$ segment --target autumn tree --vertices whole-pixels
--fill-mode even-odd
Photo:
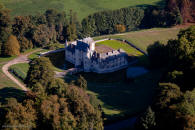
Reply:
[[[76,125],[77,123],[74,117],[69,109],[67,101],[67,99],[63,98],[58,98],[57,94],[52,96],[50,96],[46,99],[42,101],[40,109],[41,113],[41,114],[43,118],[41,124],[42,122],[42,129],[65,129],[69,130],[72,129],[76,129]]]
[[[18,41],[16,37],[12,35],[11,34],[8,38],[8,40],[4,43],[2,47],[3,53],[3,55],[8,56],[12,56],[21,54],[20,53],[20,46]]]
[[[4,118],[1,120],[4,120],[4,125],[15,126],[17,126],[23,129],[29,129],[36,128],[36,120],[37,118],[36,111],[33,107],[34,103],[33,101],[29,100],[24,101],[23,104],[19,103],[16,99],[12,98],[11,97],[8,101],[7,105],[4,106],[5,114],[5,116],[0,118]],[[6,129],[6,126],[5,128],[2,129]]]
[[[122,33],[126,31],[126,30],[125,26],[121,24],[117,24],[116,26],[115,24],[115,28],[118,33]]]

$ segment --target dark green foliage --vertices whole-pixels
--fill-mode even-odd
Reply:
[[[20,50],[22,52],[23,52],[28,49],[31,49],[33,46],[32,42],[29,36],[28,37],[28,32],[30,31],[33,26],[33,24],[31,20],[30,16],[19,16],[14,18],[14,22],[12,26],[13,31],[12,33],[16,36],[17,36],[18,39],[21,47]]]
[[[159,106],[157,107],[163,109],[168,107],[171,104],[177,100],[181,97],[182,93],[180,90],[180,89],[176,84],[168,83],[161,83],[159,86],[159,91],[157,101],[158,99],[156,106]]]
[[[136,129],[141,130],[153,130],[151,129],[155,130],[154,129],[156,125],[156,121],[154,120],[156,120],[155,113],[151,108],[152,107],[148,107],[148,108],[144,114],[139,118],[139,122],[140,123],[136,124]]]
[[[162,67],[166,65],[167,63],[167,54],[166,50],[165,45],[164,45],[159,42],[155,42],[152,46],[151,44],[147,49],[148,55],[148,57],[150,61],[151,66],[154,67]]]
[[[195,100],[194,87],[195,83],[194,79],[195,65],[195,25],[189,28],[181,31],[178,35],[178,39],[174,40],[169,40],[167,45],[165,45],[163,50],[159,49],[159,46],[157,46],[152,49],[148,49],[150,53],[149,52],[149,56],[151,63],[158,62],[159,60],[168,59],[164,61],[167,65],[162,67],[166,68],[165,78],[162,78],[161,82],[172,82],[170,83],[161,83],[158,89],[158,96],[157,96],[153,106],[156,116],[156,129],[161,130],[169,129],[186,130],[193,130],[195,127],[194,122],[195,124],[195,103],[194,98]],[[150,58],[151,54],[154,56],[160,54],[164,53],[165,51],[167,55],[159,55],[159,59],[155,58]],[[157,50],[156,51],[151,50]],[[160,63],[163,64],[163,62]]]
[[[34,59],[30,62],[30,66],[26,79],[26,81],[25,81],[28,87],[30,87],[34,84],[39,83],[43,86],[48,86],[48,85],[52,80],[54,77],[54,73],[52,67],[52,65],[49,59],[44,57],[39,58]]]
[[[2,47],[5,42],[6,42],[8,38],[11,34],[11,21],[10,14],[10,10],[9,10],[3,7],[5,6],[1,5],[0,6],[1,6],[0,9],[0,54],[1,56],[4,52],[4,48]]]
[[[90,15],[82,20],[82,24],[83,32],[84,36],[94,36],[108,34],[119,33],[116,29],[116,25],[124,25],[125,30],[123,31],[130,31],[137,30],[141,28],[162,27],[172,26],[175,25],[180,24],[182,23],[182,19],[179,11],[177,10],[173,12],[171,12],[165,9],[163,9],[157,6],[148,6],[146,7],[131,7],[110,11],[104,11],[95,13],[91,15]]]
[[[18,69],[10,67],[9,70],[9,72],[13,73],[16,77],[23,81],[25,81],[26,76],[23,72]]]
[[[106,34],[117,33],[117,31],[115,28],[115,26],[119,24],[124,25],[125,25],[126,30],[124,31],[129,31],[136,30],[138,29],[144,16],[144,9],[137,7],[128,7],[130,8],[125,8],[112,11],[105,11],[96,13],[87,17],[88,18],[83,19],[82,24],[84,36],[90,36],[101,35]]]
[[[80,87],[81,88],[86,90],[87,88],[87,82],[84,78],[84,77],[80,75],[76,82],[76,85]]]

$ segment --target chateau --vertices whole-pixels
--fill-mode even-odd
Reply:
[[[88,72],[105,73],[112,72],[125,68],[128,66],[127,55],[123,49],[109,51],[105,53],[100,53],[95,50],[95,44],[96,44],[92,38],[88,37],[81,40],[78,40],[68,44],[66,41],[65,46],[65,56],[66,60],[75,65],[75,69],[76,68],[83,70],[81,71]]]

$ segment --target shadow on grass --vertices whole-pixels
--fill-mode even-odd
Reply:
[[[102,103],[102,108],[105,108],[107,121],[104,123],[108,123],[113,121],[116,120],[124,119],[130,116],[133,116],[145,110],[152,102],[155,95],[155,89],[158,84],[159,80],[161,76],[161,71],[159,70],[152,70],[149,72],[145,74],[135,78],[132,79],[134,80],[128,80],[126,77],[126,69],[115,72],[106,74],[86,73],[79,73],[87,80],[88,84],[88,90],[94,93],[97,97]],[[141,67],[148,68],[149,65],[147,56],[138,56],[138,62],[134,64],[133,64],[129,66],[136,67],[136,66]]]
[[[19,102],[22,101],[25,95],[25,91],[11,87],[7,87],[0,89],[0,101],[1,103],[5,103],[7,98],[16,98]]]
[[[56,68],[63,69],[64,70],[69,69],[74,67],[74,65],[66,61],[65,60],[65,52],[64,51],[60,51],[62,52],[51,53],[45,56],[46,57],[48,57],[52,63]]]

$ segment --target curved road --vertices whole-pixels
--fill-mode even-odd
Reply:
[[[2,68],[3,73],[7,76],[14,82],[24,91],[28,91],[28,90],[25,85],[20,82],[11,74],[10,74],[8,70],[10,66],[15,65],[13,64],[24,63],[29,63],[29,61],[28,56],[33,53],[37,51],[38,51],[42,50],[40,49],[33,51],[29,53],[22,55],[21,55],[18,57],[12,60],[5,64]]]

